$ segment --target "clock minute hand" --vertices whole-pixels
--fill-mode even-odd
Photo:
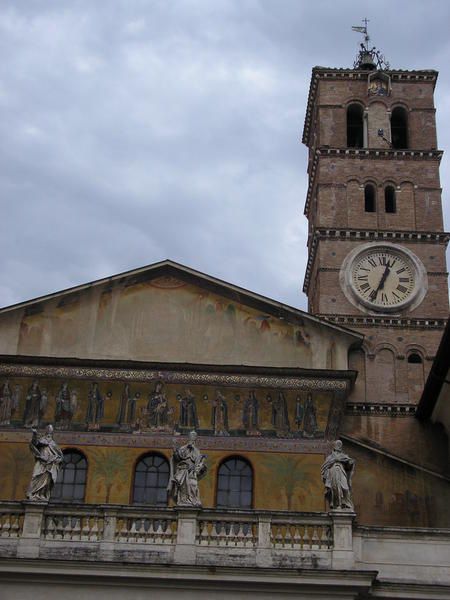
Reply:
[[[379,291],[384,288],[384,284],[390,272],[390,270],[389,266],[386,266],[385,270],[382,276],[377,288],[370,295],[371,300],[375,300]]]

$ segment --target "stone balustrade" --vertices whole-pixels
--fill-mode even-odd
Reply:
[[[346,512],[315,513],[273,512],[250,510],[201,510],[185,508],[159,508],[134,506],[38,503],[37,502],[0,502],[0,557],[11,557],[108,561],[214,565],[235,564],[247,566],[284,566],[288,568],[332,568],[334,562],[346,566],[346,557],[352,557],[352,525],[354,514]]]

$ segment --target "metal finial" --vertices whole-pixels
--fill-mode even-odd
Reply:
[[[364,34],[364,42],[360,44],[360,49],[353,66],[355,69],[372,70],[378,69],[381,70],[386,70],[390,69],[390,65],[385,59],[381,52],[376,49],[376,47],[369,47],[370,38],[367,27],[369,20],[365,18],[361,20],[365,26],[352,26],[352,31]]]

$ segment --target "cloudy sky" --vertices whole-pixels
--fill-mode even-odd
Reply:
[[[4,306],[167,258],[303,309],[307,303],[301,291],[305,264],[307,227],[303,212],[306,184],[306,149],[299,143],[312,66],[351,67],[361,37],[350,29],[367,15],[373,41],[385,54],[393,68],[434,68],[440,71],[436,96],[440,148],[450,152],[450,3],[446,0],[411,1],[273,0],[2,0],[0,7],[0,137],[1,258],[0,305]],[[441,171],[443,188],[450,189],[449,159],[445,155]]]

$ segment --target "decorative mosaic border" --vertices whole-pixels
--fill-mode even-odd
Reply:
[[[339,391],[344,392],[350,388],[350,376],[346,379],[321,378],[311,377],[247,374],[235,374],[212,372],[194,372],[179,370],[125,369],[121,368],[95,367],[27,365],[18,364],[0,363],[0,377],[50,377],[62,379],[73,378],[95,380],[114,380],[140,382],[150,382],[161,381],[165,383],[173,383],[189,385],[203,384],[216,386],[296,389],[308,391]]]
[[[329,450],[331,442],[324,439],[274,438],[250,436],[200,436],[198,445],[201,450],[217,450],[235,452],[243,451],[256,452],[266,452],[322,454]],[[137,433],[131,434],[92,432],[67,432],[55,431],[55,441],[64,446],[111,446],[150,449],[172,449],[174,439],[179,444],[187,439],[186,436],[167,434],[153,434]],[[0,442],[21,443],[29,443],[31,436],[31,431],[17,430],[0,430]]]

